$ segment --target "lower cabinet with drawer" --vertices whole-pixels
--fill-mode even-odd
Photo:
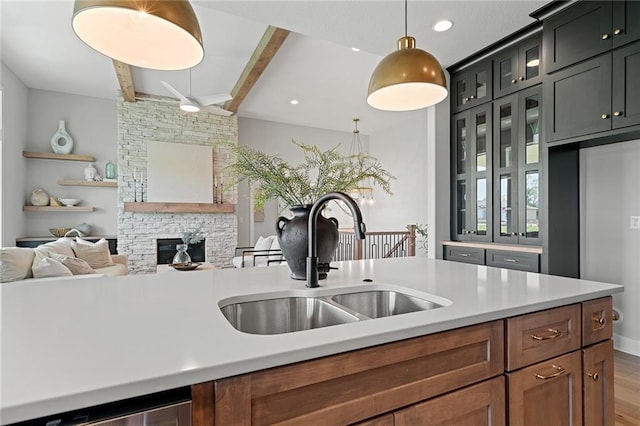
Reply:
[[[449,246],[444,246],[444,259],[449,260],[480,265],[485,265],[485,250],[480,248],[465,247]]]
[[[218,380],[192,386],[193,426],[261,425],[276,424],[385,426],[416,425],[546,425],[614,425],[613,392],[613,347],[610,327],[606,327],[612,317],[611,296],[585,302],[466,327]]]
[[[540,272],[540,255],[536,253],[498,249],[481,248],[468,246],[448,245],[444,244],[444,248],[443,259],[446,260],[490,266],[532,272]]]

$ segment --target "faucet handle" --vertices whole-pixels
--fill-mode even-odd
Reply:
[[[318,263],[318,272],[325,273],[330,272],[328,271],[332,269],[335,270],[339,269],[336,267],[331,267],[329,263]]]

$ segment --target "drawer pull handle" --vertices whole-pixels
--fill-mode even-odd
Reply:
[[[517,263],[520,261],[517,259],[507,258],[503,258],[504,261],[512,263]]]
[[[531,334],[530,337],[535,340],[539,341],[546,340],[554,339],[562,336],[563,332],[559,330],[555,329],[547,329],[547,330],[550,334],[548,335],[540,336],[536,334]]]
[[[539,373],[535,373],[535,377],[542,380],[545,380],[557,377],[561,375],[565,372],[565,370],[562,366],[558,366],[554,365],[551,367],[557,371],[549,375],[543,375]]]
[[[610,37],[609,36],[608,34],[604,34],[601,36],[602,40],[606,40]]]
[[[613,33],[614,35],[618,35],[622,33],[623,32],[622,29],[618,28],[614,30]]]
[[[601,117],[603,119],[607,119],[609,118],[609,114],[602,114]]]
[[[599,379],[599,373],[597,372],[593,373],[588,373],[587,376],[591,378],[592,378],[593,381],[597,382]]]
[[[622,111],[615,111],[613,115],[616,117],[618,117],[622,115]]]
[[[601,326],[605,326],[606,324],[606,319],[603,315],[602,317],[594,317],[593,320],[595,322],[599,325]]]
[[[467,253],[459,253],[459,256],[464,257],[468,257],[471,256]]]

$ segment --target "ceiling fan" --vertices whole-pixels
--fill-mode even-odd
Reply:
[[[170,92],[180,100],[180,110],[187,112],[207,112],[224,116],[232,116],[234,112],[226,110],[217,104],[220,104],[232,99],[232,96],[228,94],[217,94],[198,97],[188,97],[184,95],[168,83],[161,80],[161,82],[167,89]]]

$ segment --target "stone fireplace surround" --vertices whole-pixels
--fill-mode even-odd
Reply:
[[[180,238],[184,231],[202,228],[205,239],[205,261],[219,268],[230,266],[237,243],[237,218],[235,213],[187,213],[129,212],[124,210],[124,203],[134,201],[133,169],[146,176],[146,141],[154,141],[214,146],[214,173],[220,176],[231,158],[230,153],[215,144],[222,142],[231,142],[237,144],[238,138],[237,118],[204,113],[185,114],[180,112],[178,102],[169,98],[139,95],[142,99],[133,103],[124,101],[120,96],[117,104],[118,129],[117,134],[118,180],[118,251],[128,256],[129,273],[155,273],[157,265],[156,238]],[[224,201],[237,205],[237,187],[224,188]]]

